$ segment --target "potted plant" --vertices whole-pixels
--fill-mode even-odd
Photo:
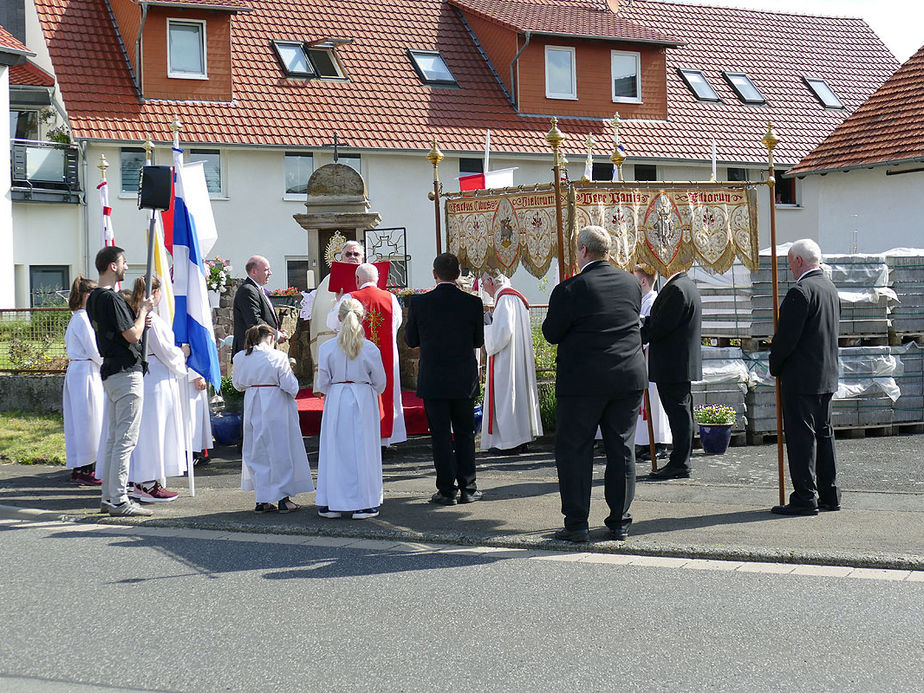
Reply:
[[[215,442],[220,445],[235,445],[241,443],[243,431],[243,404],[244,394],[234,388],[231,377],[223,376],[221,380],[221,387],[220,396],[213,398],[211,419],[212,431]]]
[[[209,294],[210,307],[215,308],[219,307],[220,295],[228,291],[228,284],[231,278],[231,274],[232,268],[229,261],[224,259],[217,255],[213,260],[205,260],[206,283]]]
[[[731,438],[731,429],[737,418],[737,413],[734,408],[724,405],[712,404],[714,405],[703,405],[694,409],[694,419],[699,426],[700,438],[704,452],[708,454],[725,454]]]
[[[302,292],[298,288],[290,286],[284,289],[274,289],[269,294],[270,300],[274,307],[285,306],[300,306],[302,299]]]

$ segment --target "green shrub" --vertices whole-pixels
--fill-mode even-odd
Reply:
[[[244,393],[239,391],[234,388],[231,376],[223,376],[221,380],[221,396],[225,403],[225,411],[232,412],[239,412],[243,411],[243,407]]]
[[[734,424],[738,415],[734,408],[724,405],[715,405],[702,405],[694,409],[694,418],[697,424],[708,425],[721,425]]]

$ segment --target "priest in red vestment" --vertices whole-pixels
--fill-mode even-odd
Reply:
[[[327,319],[327,327],[336,332],[339,328],[338,314],[340,303],[347,297],[351,297],[363,303],[366,313],[363,324],[366,337],[379,347],[387,379],[386,389],[382,395],[383,415],[381,425],[382,445],[389,445],[406,441],[407,436],[401,397],[400,374],[396,337],[402,321],[402,311],[395,295],[377,287],[378,269],[370,263],[364,263],[357,266],[356,279],[357,290],[343,295],[330,312]]]

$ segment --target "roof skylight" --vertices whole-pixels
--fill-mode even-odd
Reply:
[[[815,78],[803,77],[806,83],[825,108],[838,109],[844,108],[843,104],[834,93],[824,80],[820,78]]]
[[[335,52],[335,47],[331,41],[313,45],[300,42],[284,41],[273,41],[273,47],[282,66],[288,76],[301,77],[318,77],[330,79],[345,79],[346,76]]]
[[[723,72],[725,78],[743,103],[750,104],[764,104],[765,100],[746,74],[742,73]]]
[[[449,85],[456,86],[457,82],[445,62],[439,51],[433,51],[409,50],[408,53],[416,71],[422,82],[426,84]]]
[[[682,78],[698,100],[716,102],[720,101],[719,97],[711,85],[700,70],[686,69],[681,69],[678,70]]]

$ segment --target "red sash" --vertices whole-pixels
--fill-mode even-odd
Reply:
[[[495,408],[494,401],[494,366],[495,356],[491,355],[488,360],[488,388],[489,392],[488,407],[488,433],[492,435]],[[498,291],[495,297],[495,307],[503,295],[510,295],[520,299],[523,303],[528,311],[529,307],[528,301],[521,293],[510,287],[506,287]]]
[[[373,342],[379,349],[386,376],[386,389],[380,397],[381,429],[381,438],[388,438],[392,436],[394,420],[394,357],[393,348],[394,343],[392,297],[391,293],[373,286],[368,286],[350,293],[351,297],[359,301],[364,306],[365,314],[363,325],[366,338]]]

